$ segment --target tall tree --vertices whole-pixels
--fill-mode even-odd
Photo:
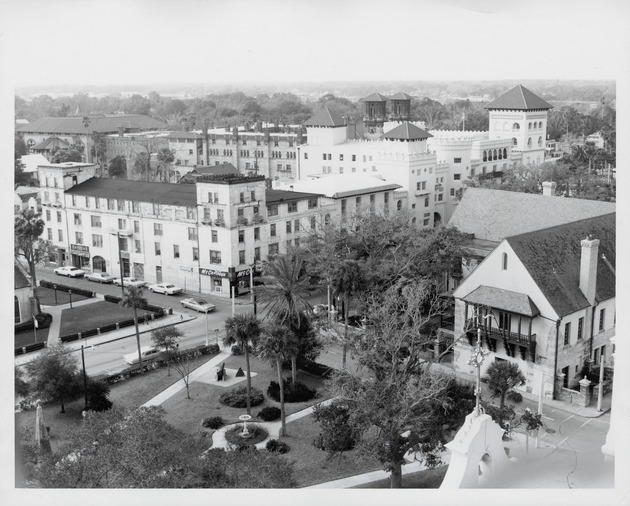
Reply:
[[[137,310],[147,305],[147,299],[143,297],[143,291],[141,287],[129,286],[125,288],[124,295],[119,303],[122,307],[133,308],[134,316],[134,321],[140,370],[143,375],[144,369],[143,371],[142,357],[140,341],[140,336],[138,324],[138,317]]]
[[[29,388],[43,399],[58,401],[61,405],[61,413],[65,413],[64,402],[80,392],[81,388],[78,376],[78,363],[76,358],[62,343],[51,345],[41,351],[37,357],[25,365],[29,378]]]
[[[251,377],[250,360],[249,355],[251,348],[256,346],[261,333],[260,323],[256,316],[252,314],[237,314],[232,317],[228,317],[225,321],[225,327],[226,333],[223,339],[223,345],[229,347],[237,345],[244,350],[246,362],[247,394],[247,414],[251,415]]]
[[[184,334],[181,330],[173,325],[167,325],[169,326],[158,327],[152,331],[152,340],[155,345],[160,348],[163,349],[167,364],[167,375],[170,376],[170,370],[171,362],[178,349],[179,343]]]
[[[186,389],[187,399],[190,399],[190,375],[194,369],[195,360],[201,356],[201,352],[197,350],[181,350],[183,351],[176,350],[172,355],[172,366],[180,376]]]
[[[122,156],[117,156],[110,160],[108,167],[108,174],[110,178],[127,178],[127,166],[126,159]]]
[[[23,257],[28,266],[32,291],[36,304],[37,315],[41,312],[41,307],[39,297],[37,293],[36,265],[43,263],[49,260],[55,249],[54,245],[49,241],[40,239],[45,227],[45,222],[41,218],[39,213],[35,213],[32,209],[24,209],[15,217],[14,226],[14,235],[15,239],[14,252],[16,258]]]
[[[172,168],[172,164],[175,159],[175,153],[167,148],[163,148],[158,151],[157,155],[156,180],[158,177],[161,182],[170,182],[171,177],[173,172]]]
[[[276,363],[280,394],[281,414],[281,425],[280,436],[286,436],[286,422],[284,392],[284,386],[282,374],[282,363],[296,356],[298,347],[294,334],[285,326],[273,323],[264,327],[257,346],[258,353],[261,357]]]

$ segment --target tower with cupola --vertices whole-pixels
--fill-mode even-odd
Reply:
[[[544,162],[545,154],[547,119],[548,110],[554,107],[523,86],[519,84],[486,106],[489,113],[489,140],[504,139],[512,139],[512,153],[522,153],[521,164],[538,164]]]
[[[383,137],[383,128],[384,124],[387,119],[387,111],[386,109],[388,98],[378,93],[374,93],[360,100],[365,104],[363,121],[364,125],[364,134],[366,139],[379,139]]]

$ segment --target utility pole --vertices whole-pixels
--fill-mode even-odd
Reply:
[[[88,404],[87,385],[87,377],[85,367],[84,351],[84,347],[85,346],[81,345],[81,350],[82,364],[83,374],[84,392],[85,406],[85,410],[89,409],[88,408]]]

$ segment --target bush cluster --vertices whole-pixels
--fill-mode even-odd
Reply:
[[[286,454],[290,449],[289,445],[283,441],[281,441],[276,439],[272,439],[267,442],[265,447],[268,452],[282,454]]]
[[[224,425],[224,420],[219,416],[214,416],[212,417],[206,418],[202,421],[202,425],[204,428],[217,429]]]
[[[52,289],[56,286],[56,290],[66,292],[72,289],[72,293],[91,298],[95,297],[95,292],[88,290],[69,286],[44,280],[41,280],[39,284],[43,287]]]
[[[221,403],[230,407],[241,408],[245,408],[247,405],[247,390],[245,386],[241,386],[221,394],[219,399]],[[264,401],[264,397],[261,391],[252,387],[250,400],[251,406],[255,406],[259,405]]]
[[[272,421],[277,419],[281,417],[281,412],[280,408],[274,407],[265,407],[257,414],[257,418],[266,421]]]
[[[284,390],[284,401],[289,403],[304,402],[311,400],[316,397],[317,393],[316,390],[308,388],[307,386],[299,382],[293,384],[292,380],[290,378],[283,380]],[[279,383],[272,380],[267,390],[268,397],[278,402],[280,401],[280,394]]]
[[[231,351],[232,355],[241,355],[243,352],[242,348],[238,345],[234,345],[231,347]]]
[[[510,390],[506,395],[506,399],[516,404],[520,404],[523,400],[523,398],[522,394],[517,391],[513,390]]]
[[[247,427],[249,433],[249,437],[245,438],[241,436],[243,428],[242,424],[239,423],[225,433],[226,440],[233,445],[241,448],[254,445],[265,440],[268,436],[268,432],[263,428],[254,424],[248,424]]]
[[[322,432],[315,437],[313,441],[314,446],[331,454],[346,451],[352,449],[360,439],[360,433],[349,423],[350,417],[350,411],[347,405],[339,401],[335,401],[328,405],[317,404],[312,412],[316,420],[321,426]]]
[[[298,365],[299,369],[314,375],[324,378],[328,378],[334,370],[334,368],[312,361],[298,361]]]

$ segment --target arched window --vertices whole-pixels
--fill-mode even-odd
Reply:
[[[28,148],[32,148],[36,143],[34,139],[30,138],[29,140],[28,138],[27,144]]]
[[[502,268],[503,270],[507,270],[508,264],[508,257],[507,253],[503,253],[502,258]]]
[[[493,160],[497,160],[497,151],[496,148],[493,152],[493,158],[492,158]]]
[[[498,151],[498,159],[501,160],[503,159],[503,152],[500,148]]]
[[[532,124],[530,121],[528,124],[528,130],[531,130],[532,128]]]
[[[520,130],[520,126],[519,123],[514,123],[512,128],[514,129],[512,130]]]
[[[538,142],[538,147],[542,147],[542,137],[539,137]]]
[[[507,154],[507,150],[505,147],[503,150],[503,158],[507,159],[508,155]]]
[[[401,210],[402,208],[402,201],[400,200],[398,200],[397,205],[397,210]]]
[[[515,136],[513,139],[512,137],[512,142],[514,146],[517,146],[518,144],[517,138]]]
[[[104,258],[100,256],[94,256],[92,260],[93,268],[94,272],[106,272],[106,262]]]
[[[487,153],[484,149],[483,154],[483,161],[486,162],[487,160]]]
[[[529,148],[533,147],[532,146],[532,141],[531,136],[529,139],[528,137],[527,146]]]

